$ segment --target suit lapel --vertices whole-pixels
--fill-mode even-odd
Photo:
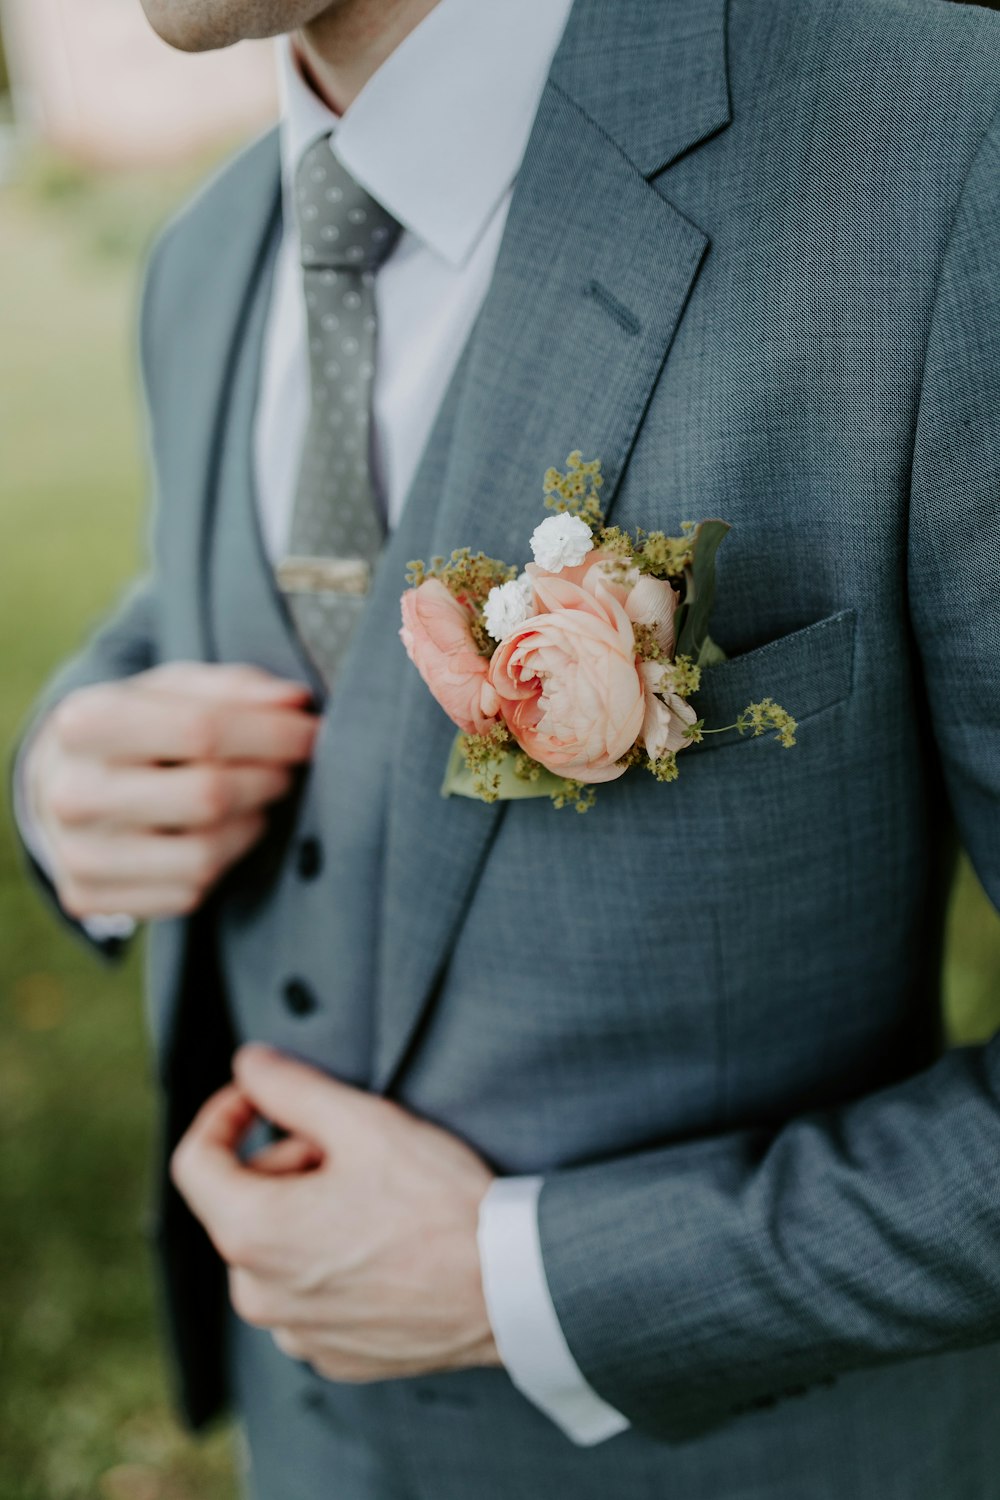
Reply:
[[[645,178],[729,120],[721,39],[724,0],[670,0],[657,7],[578,0],[544,94],[517,185],[492,285],[471,342],[442,489],[433,497],[415,491],[408,503],[413,554],[429,556],[467,545],[514,563],[526,561],[529,534],[543,516],[540,478],[576,447],[603,460],[605,506],[612,504],[641,421],[708,245],[708,239]],[[398,706],[398,745],[387,818],[373,1087],[389,1089],[443,969],[506,808],[439,796],[440,785],[454,730],[416,674],[408,671]],[[704,50],[715,60],[697,75],[714,86],[698,89],[683,65]],[[676,51],[670,54],[673,21],[679,28]]]
[[[199,246],[199,257],[179,298],[187,310],[187,336],[176,344],[183,352],[184,368],[169,370],[170,387],[163,399],[176,414],[176,421],[162,423],[163,451],[157,454],[157,469],[170,496],[170,525],[162,532],[163,546],[176,549],[174,576],[195,579],[197,608],[177,620],[173,638],[177,655],[209,660],[217,658],[209,600],[210,542],[232,385],[247,319],[280,212],[280,176],[277,132],[272,132],[247,150],[194,204],[189,214],[204,217],[203,233],[187,236]],[[179,524],[178,509],[188,510],[185,524]],[[155,391],[157,374],[154,369],[151,382]]]

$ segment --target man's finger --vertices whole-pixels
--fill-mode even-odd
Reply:
[[[272,1337],[279,1350],[289,1358],[300,1363],[309,1363],[309,1350],[307,1342],[301,1335],[290,1329],[278,1329],[273,1332]]]
[[[297,1137],[288,1137],[263,1148],[249,1159],[248,1164],[253,1170],[272,1176],[297,1175],[313,1171],[323,1163],[323,1154],[315,1144]]]
[[[185,699],[132,684],[124,692],[119,685],[100,686],[68,698],[53,711],[54,728],[60,745],[67,753],[104,759],[116,763],[203,762],[221,760],[297,765],[309,760],[318,728],[318,718],[298,704],[267,705],[223,704],[189,697]]]
[[[314,1068],[267,1047],[248,1045],[238,1050],[233,1063],[234,1076],[239,1086],[265,1118],[333,1153],[347,1146],[369,1143],[372,1137],[372,1125],[396,1107],[347,1085]]]
[[[123,916],[139,920],[157,919],[191,914],[203,898],[189,886],[160,884],[142,885],[134,883],[118,886],[86,887],[69,880],[60,880],[57,888],[61,905],[71,917],[81,920],[97,917]]]
[[[210,664],[195,662],[172,662],[156,667],[136,676],[133,681],[151,691],[177,696],[203,697],[213,701],[229,701],[270,705],[285,703],[302,703],[312,698],[312,690],[301,682],[277,677],[258,668],[247,664]]]
[[[308,762],[319,727],[317,716],[298,705],[273,706],[183,701],[154,693],[142,693],[141,710],[135,717],[121,747],[111,753],[111,759],[208,762],[221,761],[276,763],[285,766]]]
[[[171,1174],[174,1184],[208,1232],[225,1260],[234,1265],[251,1261],[256,1237],[269,1218],[275,1181],[253,1171],[240,1161],[237,1150],[256,1114],[252,1104],[238,1088],[229,1084],[206,1102],[176,1148],[171,1159]]]
[[[103,825],[114,829],[171,830],[208,827],[263,807],[285,796],[292,786],[292,772],[283,765],[246,765],[229,763],[189,764],[167,767],[118,765],[110,767],[103,761],[78,762],[74,770],[72,789],[61,792],[58,806],[60,821],[69,826]]]
[[[183,885],[194,891],[206,889],[258,841],[267,824],[263,813],[250,813],[232,819],[218,827],[185,834],[155,833],[102,837],[99,831],[74,832],[63,837],[61,848],[63,864],[72,878],[94,890],[134,885]]]

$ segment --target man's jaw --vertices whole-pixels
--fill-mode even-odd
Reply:
[[[243,40],[277,36],[309,24],[328,11],[336,9],[345,0],[140,0],[151,26],[165,42],[181,51],[201,52],[225,48]]]

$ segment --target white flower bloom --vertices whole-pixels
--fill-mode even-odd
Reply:
[[[579,517],[564,512],[547,518],[537,526],[532,535],[530,543],[535,562],[548,572],[557,573],[566,567],[575,567],[582,563],[585,557],[594,547],[593,535],[590,527]]]
[[[518,578],[492,588],[487,597],[484,607],[484,621],[487,632],[495,640],[500,641],[522,625],[534,612],[534,599],[532,581],[526,574],[522,573]]]

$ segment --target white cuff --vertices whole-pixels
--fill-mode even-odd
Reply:
[[[497,1348],[512,1382],[578,1446],[593,1446],[630,1427],[629,1421],[593,1391],[573,1358],[560,1325],[545,1276],[538,1226],[538,1200],[543,1180],[540,1176],[496,1179],[480,1206],[478,1242],[485,1299]]]
[[[25,739],[16,758],[13,779],[13,812],[17,830],[29,854],[49,881],[54,885],[53,875],[54,863],[46,838],[31,808],[26,785],[26,758],[37,732],[37,726]],[[126,940],[134,934],[137,924],[131,917],[121,914],[108,914],[84,918],[80,925],[91,939],[99,943],[111,940]]]

